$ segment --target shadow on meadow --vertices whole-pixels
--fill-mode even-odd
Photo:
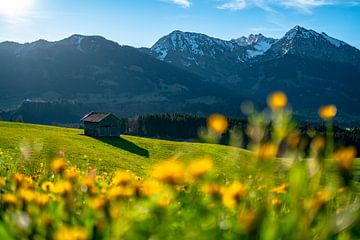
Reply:
[[[149,151],[137,145],[132,142],[120,137],[119,138],[113,137],[101,137],[97,138],[93,138],[104,143],[108,144],[112,146],[129,152],[143,157],[149,158]]]

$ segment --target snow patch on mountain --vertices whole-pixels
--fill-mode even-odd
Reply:
[[[337,47],[339,47],[345,44],[341,41],[336,39],[329,36],[325,33],[322,33],[321,36],[323,37],[333,45]]]

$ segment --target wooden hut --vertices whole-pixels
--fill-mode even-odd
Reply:
[[[84,132],[85,135],[95,137],[120,137],[121,131],[121,120],[111,113],[110,113],[89,112],[91,113],[86,114],[81,120],[83,122]]]

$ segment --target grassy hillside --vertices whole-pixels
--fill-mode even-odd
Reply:
[[[150,166],[154,163],[176,155],[182,160],[187,161],[199,158],[203,156],[209,156],[214,159],[215,167],[222,173],[226,173],[238,170],[240,166],[245,164],[247,157],[250,153],[247,151],[231,147],[211,144],[176,142],[122,135],[120,139],[112,139],[108,138],[96,139],[89,137],[83,135],[83,131],[79,129],[72,129],[28,124],[4,122],[0,122],[0,148],[15,155],[14,159],[25,158],[29,160],[47,163],[53,159],[60,152],[64,152],[66,157],[72,164],[84,169],[88,167],[95,167],[102,171],[111,171],[122,168],[131,170],[138,174],[142,175],[146,173]]]

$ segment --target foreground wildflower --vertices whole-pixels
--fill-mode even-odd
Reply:
[[[226,117],[220,114],[212,114],[208,119],[208,128],[215,132],[215,133],[220,134],[225,133],[228,128],[228,122]]]
[[[281,194],[286,192],[288,188],[288,184],[285,183],[281,185],[274,188],[269,191],[272,193]]]
[[[332,119],[336,116],[337,112],[337,109],[335,105],[327,105],[320,107],[319,112],[319,116],[323,119],[327,121],[331,120]]]
[[[86,230],[82,228],[78,227],[71,227],[73,228],[67,227],[61,227],[54,235],[54,239],[57,240],[84,240],[88,239],[88,234]]]
[[[133,174],[128,171],[120,170],[115,172],[113,177],[112,180],[111,184],[114,185],[121,185],[125,186],[131,183],[133,179]]]
[[[204,185],[203,185],[201,189],[203,193],[214,198],[219,198],[221,197],[222,189],[223,189],[222,186],[216,183],[208,183]]]
[[[0,187],[2,187],[6,185],[6,182],[4,178],[2,177],[0,177]]]
[[[79,169],[78,169],[74,167],[71,167],[69,168],[64,171],[64,175],[65,179],[70,180],[68,181],[72,181],[74,180],[78,177],[80,173]]]
[[[130,197],[134,195],[135,191],[136,190],[132,187],[126,186],[119,186],[117,187],[113,187],[108,190],[108,195],[109,199],[113,199],[111,200],[117,199],[123,197]]]
[[[70,182],[66,181],[61,181],[63,182],[59,182],[55,184],[53,188],[53,192],[56,193],[60,195],[66,195],[72,192],[72,186]]]
[[[157,179],[165,182],[172,183],[180,182],[183,180],[184,176],[184,167],[182,163],[175,159],[171,159],[169,160],[155,165],[152,171],[152,176]]]
[[[35,192],[33,190],[25,189],[20,189],[19,191],[19,195],[21,199],[25,202],[31,202],[35,197]]]
[[[351,171],[352,169],[354,158],[356,157],[357,151],[355,147],[346,147],[336,151],[334,154],[334,158],[336,163],[341,170]]]
[[[246,185],[243,184],[238,182],[235,182],[230,185],[231,186],[225,187],[222,191],[222,198],[224,206],[231,208],[234,208],[241,199],[245,196],[247,192],[247,188]]]
[[[97,197],[93,199],[90,200],[90,205],[95,209],[101,209],[105,207],[109,202],[107,198],[100,196],[102,197]]]
[[[6,193],[2,195],[2,199],[5,203],[10,204],[15,204],[17,203],[17,199],[15,195],[14,194]]]
[[[38,194],[36,195],[34,200],[37,205],[41,207],[45,206],[46,205],[50,202],[51,198],[48,195],[44,194]]]
[[[140,187],[140,193],[145,196],[150,196],[158,194],[164,190],[164,186],[159,182],[155,180],[147,180],[143,182]]]
[[[42,182],[41,188],[44,190],[42,191],[48,192],[53,191],[54,185],[52,182],[47,181],[43,183]]]
[[[191,162],[187,169],[187,173],[189,176],[191,181],[202,176],[209,172],[213,167],[213,163],[211,159],[207,158],[202,158],[202,159],[195,161]]]
[[[267,102],[269,107],[273,110],[279,110],[283,108],[287,105],[287,97],[283,92],[279,91],[277,92],[275,92],[268,97]]]
[[[66,162],[65,160],[61,158],[58,158],[54,160],[51,164],[51,166],[52,170],[59,173],[64,171],[66,168]]]
[[[263,160],[270,160],[275,158],[277,154],[278,149],[276,145],[272,143],[267,143],[260,146],[257,152],[257,155],[258,159]]]
[[[243,210],[245,211],[241,211],[238,215],[238,219],[239,227],[240,231],[244,232],[248,232],[252,230],[255,226],[256,218],[256,213],[252,210]]]

